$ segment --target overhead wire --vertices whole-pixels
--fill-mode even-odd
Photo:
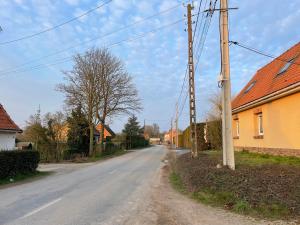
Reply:
[[[208,11],[206,15],[206,18],[204,23],[203,28],[201,33],[199,31],[197,38],[198,36],[198,40],[200,35],[200,41],[199,39],[196,52],[197,57],[195,71],[196,72],[200,59],[203,49],[206,38],[210,25],[212,16],[214,11]],[[185,104],[187,100],[188,94],[188,90],[187,90],[182,106],[179,113],[180,117],[183,111],[186,104]],[[210,3],[210,8],[212,7],[214,10],[217,0],[215,0],[215,1],[214,5],[211,0]],[[202,20],[201,18],[200,29],[204,18],[204,14],[202,14]],[[205,8],[207,4],[207,0],[206,1],[204,7]],[[196,32],[196,30],[194,30],[194,35]],[[199,9],[200,11],[200,8]],[[198,14],[199,16],[199,13]]]
[[[131,42],[137,40],[146,36],[149,34],[157,32],[160,30],[173,26],[185,20],[185,18],[173,22],[159,27],[158,27],[147,32],[145,32],[132,38],[127,38],[111,44],[105,47],[110,48],[119,45],[124,42]],[[45,67],[43,64],[40,64],[33,67],[29,68],[25,70],[20,71],[16,70],[17,71],[12,71],[9,73],[16,73],[29,71],[33,69],[39,69]],[[45,66],[50,66],[51,64],[51,66],[67,62],[72,60],[74,58],[72,57],[65,57],[67,58],[57,59],[62,61],[57,62],[47,65]],[[5,74],[1,76],[0,77],[3,77],[8,74]]]
[[[208,11],[206,16],[207,20],[205,22],[206,26],[203,27],[203,29],[199,43],[198,48],[196,51],[197,58],[196,59],[195,74],[197,70],[203,50],[206,39],[210,26],[213,14],[216,6],[217,0],[215,0],[215,2],[214,3],[210,2],[210,10]]]
[[[281,57],[277,57],[267,53],[265,53],[261,51],[251,47],[249,47],[245,45],[235,41],[229,41],[230,44],[233,44],[240,47],[253,52],[258,54],[264,56],[280,61],[300,66],[300,64],[298,63],[296,63],[289,59],[288,60],[280,58]],[[297,57],[292,58],[294,59]]]
[[[111,32],[109,32],[99,37],[95,37],[86,41],[81,42],[77,44],[60,50],[43,56],[36,59],[30,60],[18,66],[16,66],[12,69],[8,69],[0,71],[0,75],[1,74],[8,72],[12,70],[13,71],[18,68],[21,68],[28,65],[33,63],[34,62],[40,61],[43,59],[66,52],[79,46],[84,45],[91,42],[102,39],[106,37],[116,33],[134,26],[148,20],[175,9],[181,5],[182,4],[178,4],[165,10],[163,10],[150,16],[144,18],[133,23],[129,24]]]
[[[195,36],[197,32],[199,17],[201,11],[202,1],[204,0],[201,0],[199,5],[197,14],[195,15],[197,15],[195,27],[193,34],[193,44],[194,42]],[[184,89],[185,83],[187,79],[188,63],[187,61],[187,63],[185,73],[184,79],[181,87],[180,93],[178,98],[177,103],[178,104],[180,103],[180,99]],[[201,27],[202,21],[201,19],[200,27]],[[202,13],[202,17],[203,19],[203,15]],[[206,1],[207,3],[207,0]]]
[[[65,25],[81,18],[87,15],[104,6],[110,3],[113,0],[109,0],[105,2],[87,11],[86,11],[78,16],[77,16],[66,21],[51,27],[41,31],[28,35],[26,35],[22,37],[14,39],[8,41],[0,42],[0,45],[4,45],[13,43],[27,39],[33,38],[34,37],[45,33],[56,29]]]

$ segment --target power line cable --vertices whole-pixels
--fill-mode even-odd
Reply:
[[[202,55],[203,50],[206,39],[210,26],[213,14],[216,6],[217,0],[215,0],[214,4],[213,5],[211,0],[210,5],[210,11],[207,12],[207,15],[205,23],[206,26],[203,27],[203,29],[199,43],[198,48],[196,52],[197,56],[197,60],[195,68],[195,72],[197,71],[201,55]],[[198,55],[197,53],[198,51]]]
[[[193,41],[194,43],[195,36],[197,32],[199,17],[201,11],[201,7],[202,3],[203,0],[201,0],[199,5],[197,14],[195,15],[197,15],[195,27],[193,34]],[[188,62],[186,67],[184,79],[182,84],[179,96],[177,102],[178,106],[180,103],[180,99],[182,95],[184,89],[185,83],[187,79],[188,64]],[[202,20],[201,18],[200,28],[201,26],[203,17],[203,13],[202,16]],[[207,3],[207,0],[206,1]],[[206,6],[206,3],[205,4]]]
[[[212,11],[208,11],[206,15],[206,17],[201,34],[201,37],[199,32],[198,34],[198,39],[200,35],[200,39],[198,43],[199,43],[196,51],[196,55],[198,55],[195,69],[195,73],[196,72],[201,55],[203,51],[203,47],[207,36],[214,10]],[[178,118],[179,117],[180,117],[185,107],[188,95],[188,91],[187,91],[185,96],[184,101],[180,110]],[[211,0],[210,3],[210,8],[216,9],[215,8],[217,0],[215,0],[214,4],[213,5]],[[200,27],[201,27],[204,16],[204,13],[201,20]],[[206,0],[204,8],[205,6],[206,8],[207,2]],[[195,35],[195,32],[194,33]],[[198,54],[197,53],[198,51]]]
[[[0,42],[0,45],[4,45],[20,41],[31,38],[53,30],[65,25],[85,16],[102,7],[106,5],[112,1],[113,0],[109,0],[96,7],[91,9],[76,17],[70,19],[66,21],[61,23],[54,26],[41,31],[15,39],[3,42]]]
[[[202,0],[201,0],[199,5],[197,15],[195,27],[193,35],[193,41],[194,39],[197,28],[199,17],[202,3]]]
[[[140,20],[130,24],[122,27],[116,30],[105,34],[100,37],[96,37],[86,41],[78,43],[78,44],[63,49],[35,59],[29,61],[22,64],[18,66],[16,66],[12,69],[8,69],[0,71],[0,74],[2,74],[12,70],[14,71],[17,68],[15,67],[20,68],[30,64],[34,62],[39,61],[46,58],[62,53],[77,47],[97,40],[102,39],[113,34],[129,28],[134,26],[145,21],[160,15],[168,12],[175,9],[176,8],[182,4],[179,4],[175,6],[159,12],[150,16],[144,18]]]
[[[205,15],[204,11],[205,12],[204,10],[202,13],[202,15],[199,27],[200,29],[197,30],[199,31],[196,35],[198,36],[196,37],[199,41],[199,37],[201,33],[201,31],[200,33],[201,29],[204,19]],[[199,43],[198,41],[194,41],[194,45],[196,43],[195,47],[193,48],[195,49],[199,48],[197,47]],[[204,5],[203,8],[204,9],[206,8],[208,0],[206,0]],[[206,12],[206,16],[207,18],[207,14]],[[195,37],[194,39],[196,40]]]
[[[146,36],[149,34],[157,32],[160,30],[173,26],[185,20],[185,18],[173,22],[159,27],[151,30],[147,32],[143,33],[132,38],[123,39],[123,40],[113,43],[105,47],[110,48],[119,45],[124,42],[131,42],[137,40]],[[67,57],[65,58],[55,60],[59,62],[57,62],[50,64],[46,65],[47,66],[51,66],[67,62],[72,60],[72,57]],[[40,69],[46,66],[43,64],[40,64],[33,67],[29,68],[25,70],[20,71],[16,70],[17,71],[12,71],[9,73],[17,73],[22,72],[29,71],[33,69]],[[1,76],[0,77],[3,77],[8,74],[8,73]],[[58,61],[60,60],[64,60],[62,61]]]
[[[185,104],[187,100],[188,95],[188,91],[187,91],[185,96],[183,104],[180,111],[178,115],[178,117],[179,119],[184,109],[186,104]]]
[[[202,0],[201,1],[199,5],[197,16],[195,28],[194,30],[192,40],[193,38],[193,43],[194,45],[196,38],[197,38],[199,38],[199,33],[198,31],[198,36],[197,33],[200,12],[201,10]],[[182,84],[180,94],[177,101],[178,107],[180,104],[180,100],[183,93],[184,87],[185,87],[185,83],[187,79],[188,71],[188,62],[187,64],[184,79]],[[182,103],[182,104],[178,118],[180,117],[185,106],[188,94],[188,90],[187,90],[185,95],[184,100]],[[204,13],[202,13],[202,16],[199,28],[201,28],[203,19],[204,17]],[[207,0],[205,2],[204,8],[206,7],[207,1]],[[197,37],[195,38],[196,34],[197,36]]]
[[[291,59],[287,60],[286,59],[282,59],[280,58],[267,53],[265,53],[261,51],[251,47],[249,47],[245,45],[238,43],[240,42],[233,41],[229,41],[230,44],[233,44],[240,47],[253,52],[258,54],[261,55],[274,59],[280,61],[296,65],[300,66],[300,64],[298,63],[293,62]],[[297,57],[293,58],[294,59]]]

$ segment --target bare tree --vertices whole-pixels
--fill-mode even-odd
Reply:
[[[160,137],[160,132],[159,125],[155,123],[152,124],[154,125],[146,125],[145,127],[145,131],[144,131],[146,135],[150,138],[156,138]]]
[[[118,58],[114,56],[106,49],[91,49],[82,56],[78,54],[74,57],[75,64],[72,70],[65,73],[66,84],[61,84],[58,86],[58,90],[66,94],[66,104],[72,108],[74,108],[80,105],[88,120],[90,133],[89,154],[93,154],[93,144],[94,128],[96,124],[100,122],[105,125],[106,118],[125,113],[126,114],[141,110],[141,105],[137,91],[132,81],[132,78],[127,73],[123,64]],[[104,126],[102,126],[101,135],[101,142],[103,142],[104,136]]]
[[[102,124],[101,129],[100,135],[101,148],[104,140],[104,127],[107,118],[111,118],[114,116],[122,114],[131,114],[137,111],[141,111],[141,104],[136,87],[134,85],[131,77],[127,72],[121,60],[114,56],[106,49],[97,50],[98,55],[100,59],[101,63],[100,67],[101,69],[99,80],[98,95],[101,99],[101,101],[98,101],[97,108],[97,117]]]
[[[97,107],[101,98],[97,95],[98,89],[99,75],[101,62],[97,50],[91,49],[93,50],[88,51],[83,55],[78,54],[74,56],[74,65],[72,70],[64,72],[65,76],[66,83],[62,84],[59,84],[57,89],[62,92],[66,94],[66,104],[72,108],[74,108],[81,105],[83,111],[87,118],[89,126],[90,137],[89,146],[89,155],[93,155],[94,143],[94,128],[95,124]]]

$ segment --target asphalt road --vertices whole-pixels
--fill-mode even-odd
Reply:
[[[133,152],[102,162],[79,168],[65,173],[61,172],[33,182],[7,188],[0,190],[0,224],[7,225],[86,225],[107,224],[115,225],[124,224],[127,217],[134,213],[147,196],[149,185],[151,181],[161,166],[161,160],[165,154],[165,150],[162,146],[157,146]]]

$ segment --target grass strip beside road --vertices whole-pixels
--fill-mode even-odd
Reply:
[[[171,163],[172,167],[172,171],[169,178],[173,187],[180,192],[200,202],[211,206],[220,207],[238,213],[261,218],[276,219],[300,219],[300,179],[300,159],[293,157],[287,157],[264,155],[246,152],[236,152],[237,169],[233,171],[225,167],[219,169],[215,166],[222,163],[221,151],[208,151],[210,152],[201,153],[199,159],[192,159],[188,154],[177,157],[176,162]]]
[[[12,185],[19,184],[26,182],[27,182],[41,178],[46,176],[52,174],[52,172],[46,171],[37,171],[32,173],[18,174],[14,176],[3,179],[0,179],[0,188],[5,187]]]
[[[74,158],[73,160],[69,160],[66,162],[77,163],[89,163],[96,162],[100,161],[105,160],[116,157],[129,153],[131,151],[125,150],[117,150],[117,151],[111,154],[109,154],[105,155],[100,153],[96,153],[94,156],[88,157],[82,157]]]
[[[88,162],[96,162],[100,160],[104,160],[107,159],[112,158],[123,155],[127,153],[128,153],[128,151],[120,150],[116,151],[115,153],[108,155],[97,154],[93,157],[88,158]]]

